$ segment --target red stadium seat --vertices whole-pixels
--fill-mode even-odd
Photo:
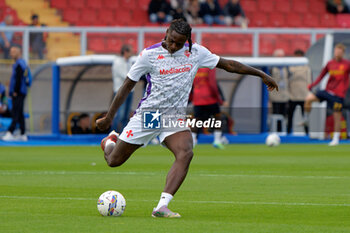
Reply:
[[[300,49],[304,51],[304,52],[307,51],[310,46],[310,42],[306,40],[300,39],[301,38],[292,40],[290,44],[291,44],[291,51],[293,51],[293,54],[295,50]]]
[[[118,0],[102,0],[102,4],[110,9],[120,9],[120,5]]]
[[[81,9],[85,7],[85,0],[76,0],[72,1],[69,1],[69,6],[73,8],[77,8]]]
[[[116,25],[128,25],[132,24],[133,19],[132,18],[131,11],[126,9],[122,9],[115,12],[115,21]]]
[[[303,27],[303,23],[302,19],[301,14],[292,12],[292,13],[287,14],[286,18],[287,26],[290,27]]]
[[[305,14],[304,16],[304,20],[303,20],[305,27],[320,27],[320,23],[318,14]]]
[[[288,40],[279,38],[276,42],[275,45],[275,49],[282,49],[284,50],[286,55],[292,55],[294,51],[292,51],[290,41]]]
[[[323,14],[326,13],[326,4],[324,2],[320,1],[310,1],[309,8],[311,13]]]
[[[98,11],[97,18],[98,20],[96,24],[94,25],[101,26],[106,26],[115,25],[114,16],[114,11],[112,10],[101,9]]]
[[[275,42],[274,40],[269,39],[261,38],[259,42],[259,54],[265,56],[272,56],[274,48]]]
[[[274,14],[270,14],[270,20],[271,26],[276,27],[281,27],[286,26],[285,17],[286,16],[282,13],[272,13]]]
[[[107,50],[111,53],[120,53],[121,48],[123,44],[123,40],[122,42],[121,38],[116,37],[114,38],[108,38],[107,41]]]
[[[265,13],[258,12],[254,14],[253,13],[251,20],[251,26],[259,27],[263,27],[267,26],[268,21],[267,18],[267,14]]]
[[[55,8],[62,9],[67,8],[67,0],[51,0],[51,6]]]
[[[292,8],[294,12],[301,13],[309,13],[309,9],[308,2],[303,0],[301,1],[292,1]]]
[[[88,49],[99,53],[103,53],[106,52],[105,43],[104,38],[89,38],[88,41]]]
[[[97,22],[97,18],[96,11],[91,9],[84,9],[81,13],[81,17],[78,23],[78,24],[88,26],[92,26],[96,24]]]
[[[321,17],[321,26],[324,27],[329,28],[329,27],[333,28],[338,26],[338,24],[337,24],[335,15],[331,14],[330,14],[326,13],[328,14],[323,14]]]
[[[348,14],[337,14],[336,17],[337,22],[339,26],[346,28],[349,28],[350,26],[350,15]]]
[[[258,7],[260,12],[269,13],[273,12],[275,11],[274,4],[275,2],[272,0],[266,0],[262,1],[258,1]]]
[[[78,10],[74,9],[68,9],[64,10],[63,14],[63,18],[66,22],[67,21],[72,24],[77,24],[80,20],[80,12]]]
[[[97,0],[87,0],[87,6],[94,9],[98,9],[102,8],[102,6],[106,11],[108,8],[108,6],[105,6],[103,7],[102,2]]]
[[[138,2],[140,9],[147,11],[148,9],[148,5],[149,7],[150,0],[139,0]]]
[[[276,1],[275,6],[276,11],[278,12],[285,13],[289,13],[291,10],[291,6],[289,1]]]
[[[135,6],[138,5],[135,1],[136,0],[119,0],[120,8],[123,9],[134,9]]]
[[[146,25],[149,20],[148,14],[146,10],[140,9],[136,9],[132,10],[132,17],[134,20],[132,21],[134,21],[136,25]]]
[[[245,12],[256,12],[258,8],[257,6],[257,2],[254,0],[243,0],[245,1],[241,1],[240,3],[242,7]]]

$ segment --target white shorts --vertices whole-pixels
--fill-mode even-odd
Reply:
[[[164,130],[160,129],[148,130],[143,129],[143,126],[141,121],[141,117],[134,115],[130,120],[127,125],[123,130],[119,137],[121,140],[131,144],[141,145],[145,146],[148,145],[151,140],[157,137],[159,138],[160,143],[163,143],[164,139],[169,136],[178,132],[189,130],[191,129],[189,128],[174,128],[171,130]]]

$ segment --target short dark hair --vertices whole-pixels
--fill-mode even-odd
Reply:
[[[14,47],[19,49],[22,50],[22,46],[18,44],[12,44],[11,47]]]
[[[294,52],[294,55],[297,56],[304,56],[305,55],[304,51],[300,49],[296,49]]]
[[[191,52],[192,44],[191,33],[192,29],[190,25],[182,18],[177,19],[173,20],[170,24],[169,30],[174,30],[178,33],[187,36],[187,39],[189,43],[189,52]]]
[[[123,44],[125,45],[122,45],[121,50],[121,55],[124,55],[126,51],[127,52],[130,52],[131,50],[131,45],[127,44]]]
[[[31,17],[32,20],[40,18],[39,17],[37,14],[33,14]]]

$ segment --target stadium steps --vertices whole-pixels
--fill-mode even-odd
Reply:
[[[31,16],[34,12],[39,15],[40,22],[44,23],[49,26],[67,27],[70,23],[62,21],[61,17],[57,13],[57,9],[51,8],[48,2],[44,0],[33,0],[29,1],[25,0],[6,0],[7,5],[16,10],[18,17],[26,24],[31,24]],[[72,33],[49,33],[46,43],[47,43],[47,58],[50,60],[54,60],[59,57],[65,56],[78,55],[80,54],[80,42],[79,35],[75,35]]]

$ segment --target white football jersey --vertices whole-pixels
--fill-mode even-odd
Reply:
[[[188,100],[194,78],[197,72],[198,68],[206,67],[211,69],[215,68],[219,60],[219,56],[212,54],[209,50],[202,46],[194,43],[190,54],[187,42],[184,47],[171,55],[161,44],[161,42],[143,50],[138,57],[137,61],[131,68],[127,76],[134,81],[138,81],[142,75],[145,75],[148,83],[144,97],[140,101],[136,114],[139,115],[144,109],[183,109],[187,107]]]

